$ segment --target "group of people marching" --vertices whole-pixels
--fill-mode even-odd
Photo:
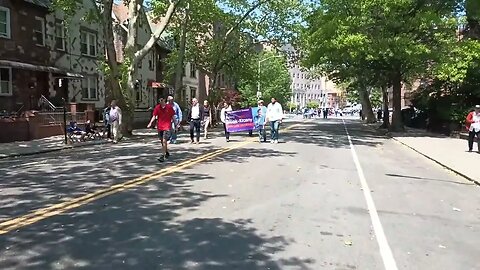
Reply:
[[[157,159],[162,163],[171,156],[168,150],[168,143],[176,143],[177,136],[183,116],[180,106],[175,102],[173,97],[169,96],[167,99],[161,98],[153,111],[152,117],[146,128],[151,128],[156,123],[159,138],[162,145],[162,155]],[[282,105],[277,102],[275,98],[272,98],[271,102],[266,108],[262,100],[258,101],[258,109],[253,118],[255,124],[255,128],[258,132],[259,142],[266,142],[267,138],[266,133],[266,126],[269,122],[271,131],[271,143],[278,143],[279,129],[284,117]],[[189,125],[191,144],[199,144],[200,140],[200,136],[202,125],[204,132],[204,139],[208,139],[208,130],[210,123],[211,115],[211,111],[208,101],[204,101],[203,106],[200,106],[197,99],[193,98],[187,118]],[[232,107],[228,102],[224,102],[220,114],[220,119],[223,124],[226,141],[230,142],[230,134],[227,129],[227,113],[232,111]]]
[[[120,128],[122,121],[122,112],[120,108],[117,104],[117,100],[113,100],[108,107],[104,109],[103,113],[104,125],[104,133],[107,133],[107,138],[111,140],[115,143],[122,139],[122,134],[121,136]]]

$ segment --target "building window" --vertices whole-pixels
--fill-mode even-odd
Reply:
[[[0,67],[0,96],[8,96],[12,95],[12,72],[11,68],[7,67]]]
[[[97,38],[96,34],[83,31],[80,32],[81,54],[91,56],[96,56],[97,54],[96,44],[97,42]]]
[[[190,63],[190,76],[191,78],[195,78],[197,77],[196,74],[196,67],[194,63]]]
[[[148,64],[149,62],[149,69],[152,71],[154,71],[155,67],[155,54],[153,51],[149,53]]]
[[[189,104],[188,101],[187,90],[187,86],[183,86],[182,93],[182,95],[183,101],[187,103],[188,104]]]
[[[0,5],[0,37],[5,38],[9,38],[11,37],[10,34],[11,29],[10,24],[10,11],[8,8],[2,7]]]
[[[63,23],[58,22],[55,26],[55,47],[57,50],[64,51],[66,50],[66,29]]]
[[[45,22],[44,18],[39,17],[35,17],[36,24],[35,25],[33,30],[35,39],[36,39],[36,45],[41,46],[45,46]]]
[[[55,25],[55,48],[60,51],[65,51],[66,47],[66,31],[65,27],[62,22],[57,22]]]
[[[136,102],[138,103],[142,101],[142,91],[139,87],[139,89],[136,89]]]
[[[98,92],[98,87],[97,78],[95,77],[87,77],[82,80],[82,95],[83,99],[93,100],[97,100],[98,98],[97,94]]]
[[[190,99],[196,98],[196,94],[197,90],[195,87],[190,87]]]

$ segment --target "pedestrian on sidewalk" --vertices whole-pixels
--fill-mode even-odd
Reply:
[[[280,124],[281,124],[284,117],[283,113],[283,109],[280,103],[277,102],[276,98],[272,98],[270,103],[267,108],[266,119],[267,122],[270,122],[271,130],[271,143],[278,143],[279,135],[279,130]]]
[[[224,129],[226,141],[229,142],[230,140],[230,134],[227,130],[226,123],[226,118],[227,112],[231,112],[232,111],[232,107],[226,102],[224,102],[223,105],[223,107],[220,113],[221,123],[222,121]]]
[[[475,136],[477,139],[477,145],[478,149],[477,150],[480,154],[480,105],[476,105],[475,110],[471,112],[467,115],[466,122],[466,126],[469,132],[468,142],[469,152],[473,152],[473,147]]]
[[[106,134],[107,135],[107,139],[110,140],[112,139],[112,126],[110,122],[110,109],[111,109],[110,105],[103,109],[103,136],[104,138]]]
[[[378,109],[377,112],[377,117],[378,121],[382,121],[383,117],[383,113],[382,109]]]
[[[113,143],[118,143],[118,141],[122,139],[121,131],[122,117],[122,113],[121,108],[117,106],[117,102],[116,100],[112,100],[111,104],[111,108],[109,112],[109,118],[111,125],[113,136]]]
[[[172,126],[170,132],[170,143],[175,144],[177,140],[177,135],[179,128],[180,127],[183,115],[182,116],[182,111],[179,105],[174,100],[173,96],[168,96],[167,99],[168,104],[172,107],[175,113],[176,122],[172,122]]]
[[[164,98],[160,98],[159,103],[154,109],[152,117],[146,128],[151,128],[154,121],[157,120],[157,126],[158,136],[161,142],[162,146],[162,155],[158,159],[158,161],[163,162],[171,156],[168,150],[168,141],[170,137],[170,130],[172,126],[172,121],[177,128],[178,124],[175,116],[175,112],[172,106],[166,102]]]
[[[205,141],[208,137],[208,130],[210,123],[210,118],[211,120],[210,113],[211,113],[209,103],[206,99],[204,102],[204,104],[202,110],[203,117],[202,120],[202,124],[204,132],[204,139]]]
[[[259,142],[266,142],[266,132],[265,128],[266,122],[266,117],[267,109],[264,105],[264,104],[263,100],[259,100],[258,103],[258,108],[257,113],[254,117],[255,128],[257,129],[259,138]]]
[[[190,135],[192,145],[194,143],[199,144],[200,136],[200,132],[201,122],[203,118],[203,110],[200,106],[197,99],[193,97],[192,102],[192,106],[189,113],[188,118],[188,119],[190,126]],[[194,139],[196,136],[196,142]]]

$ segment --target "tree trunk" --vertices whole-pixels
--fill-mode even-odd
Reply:
[[[373,111],[370,99],[368,93],[367,89],[362,84],[359,88],[359,93],[360,99],[362,106],[362,115],[364,115],[366,120],[365,119],[366,123],[374,123],[376,122],[376,118],[373,112]]]
[[[129,68],[127,75],[127,80],[125,88],[124,95],[126,102],[126,109],[123,115],[122,131],[126,134],[131,135],[133,130],[134,124],[134,115],[135,107],[134,98],[135,88],[136,74],[137,70],[135,65]]]
[[[102,15],[104,26],[105,45],[106,49],[107,63],[110,70],[110,74],[108,74],[108,82],[110,86],[111,90],[110,98],[115,99],[121,104],[125,104],[122,94],[120,82],[120,73],[119,68],[116,57],[116,53],[114,45],[114,39],[112,17],[111,15],[112,11],[113,0],[107,0],[104,4],[105,9]],[[107,99],[106,102],[110,102]]]
[[[181,31],[180,44],[178,52],[178,57],[177,64],[175,70],[175,85],[174,87],[176,96],[180,97],[183,99],[182,95],[183,83],[183,71],[185,64],[185,57],[186,45],[187,31],[189,19],[189,5],[187,5],[187,7],[185,11],[185,16],[184,21],[181,27]]]
[[[383,122],[381,127],[384,128],[389,128],[390,124],[389,102],[388,95],[388,89],[386,85],[381,87],[382,91],[383,105]]]
[[[392,80],[393,88],[393,110],[392,123],[390,127],[391,132],[392,131],[399,132],[404,131],[404,127],[403,125],[401,109],[402,109],[401,104],[402,79],[402,78],[401,74],[397,71],[393,76]]]
[[[214,115],[213,120],[215,120],[215,123],[218,123],[219,119],[218,108],[219,110],[219,105],[221,102],[217,96],[216,88],[217,80],[217,73],[215,72],[211,74],[209,74],[209,92],[207,98],[212,105],[215,111]]]
[[[115,99],[118,105],[122,110],[122,114],[126,116],[128,115],[128,111],[127,100],[124,95],[122,90],[120,69],[117,60],[116,56],[116,52],[114,44],[114,35],[112,17],[112,10],[113,0],[107,0],[104,4],[104,11],[102,15],[102,18],[104,26],[105,45],[106,49],[107,63],[109,67],[110,71],[107,80],[110,87],[110,100],[105,100],[108,104],[111,100]],[[129,134],[126,129],[122,133],[126,135],[130,135]]]

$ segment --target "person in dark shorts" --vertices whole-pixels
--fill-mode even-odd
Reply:
[[[160,140],[162,144],[162,155],[157,159],[161,162],[164,162],[166,158],[168,159],[170,155],[167,145],[168,145],[168,141],[170,137],[170,130],[172,126],[172,121],[175,125],[173,126],[177,127],[178,126],[176,122],[175,112],[172,106],[166,103],[164,98],[161,98],[158,105],[154,109],[152,117],[150,122],[146,128],[150,128],[155,120],[157,120],[157,125],[158,135]]]

